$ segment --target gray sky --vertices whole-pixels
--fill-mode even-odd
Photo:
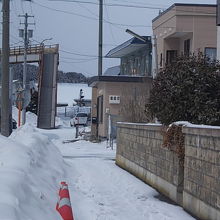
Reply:
[[[24,19],[17,17],[20,14],[28,13],[36,17],[28,19],[31,23],[35,22],[36,26],[30,25],[29,28],[34,30],[34,34],[32,44],[34,44],[48,38],[53,38],[53,40],[44,42],[47,44],[60,44],[60,62],[59,69],[66,72],[69,71],[81,72],[88,76],[97,75],[98,37],[98,0],[74,0],[72,1],[91,2],[95,4],[71,2],[72,0],[61,1],[41,0],[35,0],[31,3],[23,0],[11,0],[11,35],[10,42],[13,46],[21,45],[21,38],[18,37],[18,29],[23,27],[20,23]],[[215,4],[217,0],[184,0],[180,1],[176,0],[119,0],[104,0],[104,18],[107,22],[104,22],[103,51],[103,55],[106,55],[108,51],[132,37],[124,31],[128,28],[141,35],[152,35],[152,19],[157,16],[160,8],[166,9],[174,3],[200,3]],[[103,62],[103,72],[109,67],[119,64],[119,59],[107,59],[105,58]],[[110,6],[110,4],[133,5],[133,7]],[[140,8],[141,5],[146,8]],[[109,22],[114,24],[109,24]]]

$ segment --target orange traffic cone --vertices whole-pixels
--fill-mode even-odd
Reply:
[[[67,182],[61,182],[61,186],[59,192],[59,201],[57,202],[56,209],[60,214],[62,216],[63,220],[74,220],[71,205],[69,193],[68,186],[66,183]]]

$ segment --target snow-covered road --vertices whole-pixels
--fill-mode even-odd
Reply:
[[[60,150],[68,166],[68,176],[66,180],[68,182],[74,215],[75,220],[126,220],[130,219],[135,220],[185,220],[194,219],[181,208],[181,207],[164,202],[157,199],[158,193],[152,188],[124,170],[115,165],[115,149],[113,150],[106,148],[106,143],[95,144],[83,140],[73,143],[63,144],[61,141],[73,139],[75,135],[74,129],[69,127],[68,121],[66,121],[60,129],[58,129],[42,132],[47,135]]]

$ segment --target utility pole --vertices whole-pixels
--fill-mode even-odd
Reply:
[[[82,107],[83,105],[83,97],[84,99],[83,91],[84,90],[80,89],[80,94],[79,107]]]
[[[28,19],[29,17],[33,17],[35,16],[31,16],[26,13],[24,14],[26,15],[19,15],[19,17],[24,17],[24,23],[20,23],[23,24],[24,24],[24,30],[21,30],[23,34],[19,34],[24,38],[24,56],[23,73],[23,98],[22,115],[22,124],[23,126],[26,122],[26,108],[25,103],[27,98],[26,95],[27,89],[29,89],[29,77],[27,80],[27,52],[29,40],[29,34],[31,38],[32,36],[32,30],[28,30],[28,25],[31,24],[35,24],[33,23],[28,23]]]
[[[9,42],[9,30],[10,10],[10,1],[8,0],[3,0],[2,3],[3,3],[2,7],[3,17],[3,22],[2,33],[3,31],[2,38],[2,54],[1,52],[2,71],[1,86],[2,84],[1,104],[1,134],[7,137],[11,134],[12,130],[11,125],[12,121],[11,120],[11,112],[9,96],[9,55],[10,51]]]
[[[103,37],[103,0],[100,0],[99,7],[99,45],[98,60],[98,76],[101,76],[102,74],[102,53]]]
[[[216,21],[217,25],[217,60],[220,60],[220,0],[217,0],[217,23]]]

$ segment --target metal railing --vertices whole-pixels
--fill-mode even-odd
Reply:
[[[27,49],[27,54],[39,54],[43,52],[46,53],[58,53],[58,44],[50,45],[43,45],[39,44],[37,45],[29,45]],[[24,47],[22,46],[14,46],[16,47],[11,47],[10,50],[10,56],[12,56],[23,55],[24,53]],[[2,50],[0,48],[0,55]]]

